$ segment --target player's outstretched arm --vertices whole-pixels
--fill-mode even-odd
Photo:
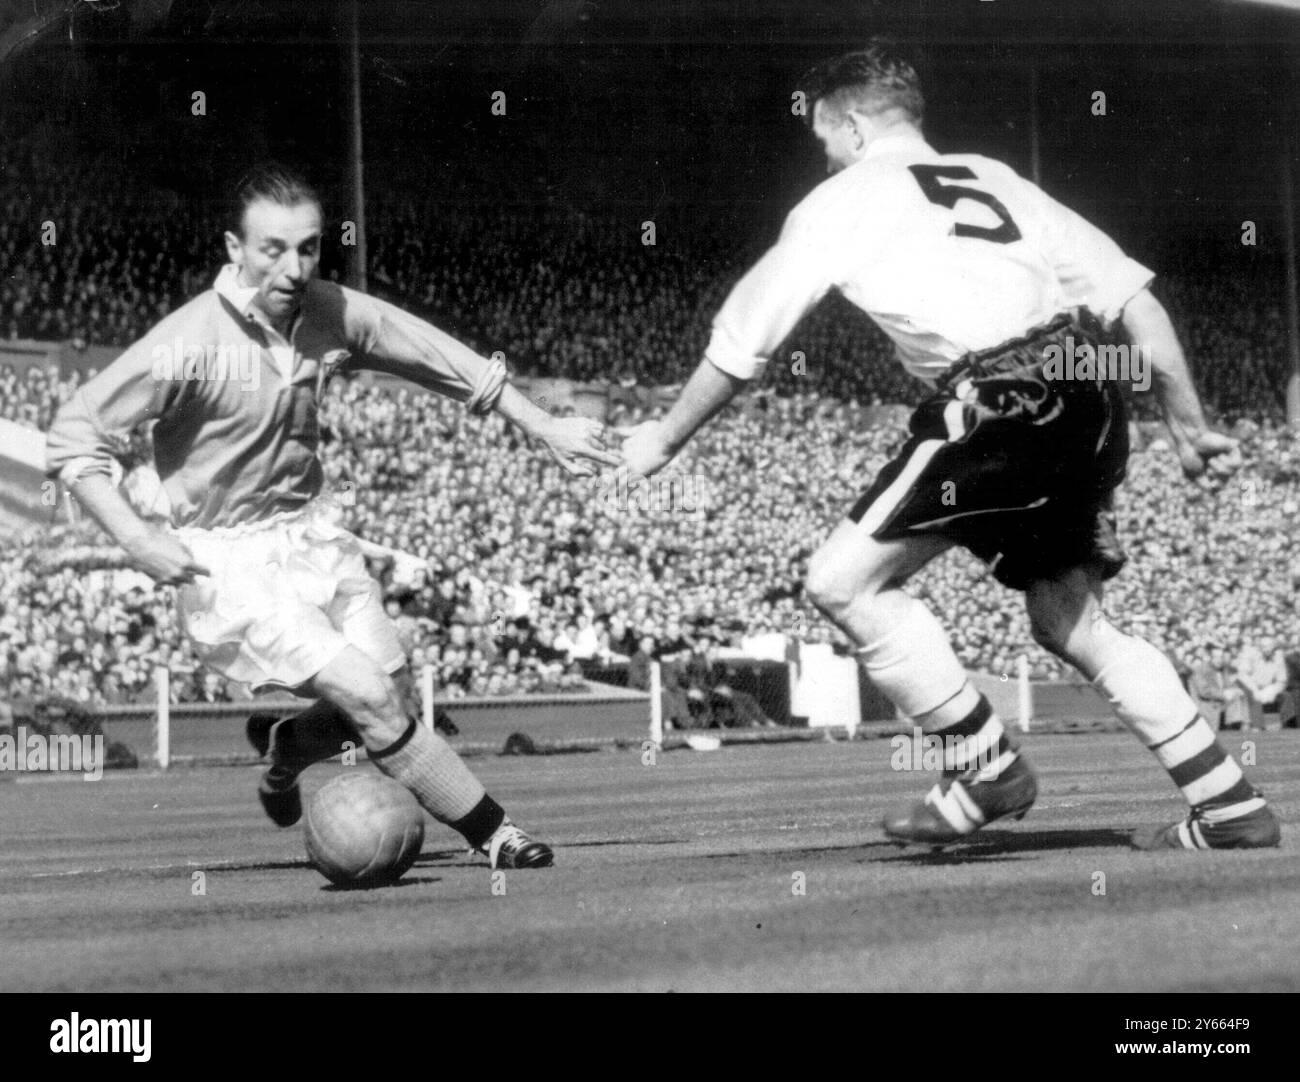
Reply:
[[[1235,451],[1236,440],[1210,429],[1194,386],[1185,356],[1167,312],[1149,290],[1143,290],[1128,302],[1123,311],[1122,322],[1132,341],[1150,361],[1153,371],[1153,387],[1184,472],[1189,477],[1199,476],[1213,457]]]
[[[651,476],[666,465],[695,433],[740,392],[748,382],[721,370],[708,359],[703,359],[664,418],[643,423],[630,431],[622,446],[623,465],[634,475]]]
[[[484,358],[440,329],[386,302],[342,288],[345,326],[361,357],[357,366],[401,377],[427,389],[465,403],[471,412],[481,414],[494,410],[538,440],[571,476],[590,476],[596,472],[594,465],[617,465],[618,457],[604,446],[604,425],[587,418],[557,418],[537,407],[509,384],[504,360]]]
[[[736,284],[714,320],[711,339],[702,359],[663,421],[650,421],[631,430],[623,445],[624,466],[634,474],[649,476],[667,464],[694,434],[763,371],[768,359],[806,314],[829,290],[832,280],[827,249],[809,215],[795,212],[788,218],[780,239]]]

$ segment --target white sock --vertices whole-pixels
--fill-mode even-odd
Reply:
[[[931,712],[957,695],[966,683],[966,673],[958,660],[942,627],[925,604],[900,590],[884,591],[876,600],[889,610],[888,630],[856,652],[869,677],[903,714],[913,718]]]
[[[1182,685],[1170,661],[1147,641],[1117,632],[1105,636],[1106,658],[1093,683],[1106,695],[1119,718],[1140,738],[1170,775],[1191,807],[1210,805],[1230,817],[1264,806],[1234,760],[1228,755]]]

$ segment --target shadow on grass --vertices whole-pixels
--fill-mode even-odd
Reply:
[[[407,875],[395,881],[384,881],[368,883],[350,884],[336,884],[328,883],[320,887],[322,891],[330,893],[352,893],[433,884],[443,881],[439,877]]]
[[[467,845],[456,849],[426,850],[415,861],[414,867],[434,866],[442,868],[461,867],[472,867],[487,868],[483,857],[470,857]],[[686,844],[687,839],[671,838],[616,838],[571,842],[553,843],[558,854],[567,850],[622,846],[669,846]]]
[[[958,864],[1022,859],[1035,853],[1088,848],[1127,848],[1131,831],[1105,828],[1025,831],[986,829],[940,850],[918,845],[904,847],[894,842],[884,840],[808,847],[682,854],[682,858],[707,861],[747,859],[765,861],[778,854],[784,860],[800,856],[859,856],[858,863]],[[572,842],[557,846],[557,853],[565,850],[621,846],[635,847],[687,845],[690,839],[674,838],[616,838]],[[467,848],[424,851],[415,862],[415,867],[486,867],[481,859],[467,859]]]
[[[901,846],[897,843],[885,841],[871,844],[873,850],[882,851],[879,856],[872,855],[869,860],[943,865],[1008,860],[1035,853],[1088,848],[1128,848],[1131,831],[1112,828],[1024,831],[998,830],[982,830],[966,839],[937,850],[923,845]]]
[[[617,846],[661,846],[686,844],[688,839],[676,838],[617,838],[615,839],[598,839],[579,842],[564,843],[563,848],[571,849]]]

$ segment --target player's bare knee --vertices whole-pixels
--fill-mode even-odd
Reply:
[[[368,746],[381,746],[398,738],[405,730],[407,721],[398,690],[390,677],[377,667],[369,668],[361,666],[352,676],[346,685],[337,685],[326,689],[327,697],[349,716]]]
[[[805,593],[810,603],[831,619],[841,618],[858,599],[858,591],[848,582],[846,576],[833,560],[820,558],[815,553],[809,564],[804,583]]]

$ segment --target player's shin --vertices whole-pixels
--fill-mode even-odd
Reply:
[[[369,749],[369,757],[380,770],[409,789],[428,812],[442,823],[454,824],[470,815],[486,795],[484,787],[445,740],[410,718],[402,735],[386,747]]]
[[[956,722],[974,706],[975,694],[967,694],[967,677],[938,621],[923,603],[900,590],[888,590],[863,600],[845,615],[842,625],[861,644],[856,655],[872,682],[909,718],[924,718],[930,731]]]
[[[429,814],[461,833],[472,848],[487,853],[494,867],[540,867],[552,863],[551,849],[527,836],[510,822],[501,806],[487,794],[482,784],[445,740],[411,719],[402,735],[388,747],[370,750],[369,757],[380,770],[409,789]]]

